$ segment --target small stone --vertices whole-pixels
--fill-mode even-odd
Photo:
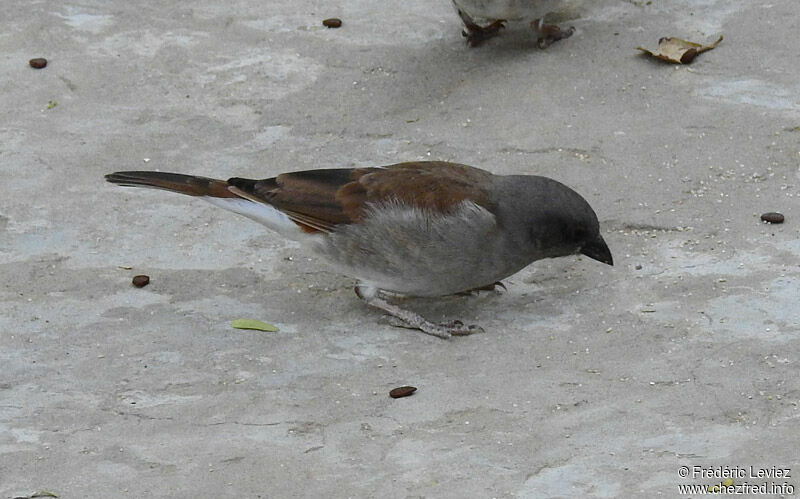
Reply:
[[[342,20],[337,18],[330,18],[322,21],[323,25],[329,28],[337,28],[341,27],[342,23]]]
[[[783,214],[776,212],[769,212],[761,215],[761,220],[768,223],[774,224],[778,224],[783,223],[785,218]]]
[[[29,65],[34,68],[37,69],[41,69],[47,66],[47,60],[44,58],[33,58],[29,60]]]
[[[389,392],[390,397],[395,398],[400,398],[409,396],[413,394],[418,388],[411,386],[403,386],[394,389]]]
[[[150,279],[149,276],[145,275],[138,275],[133,277],[132,282],[133,285],[139,288],[143,287],[149,284]]]

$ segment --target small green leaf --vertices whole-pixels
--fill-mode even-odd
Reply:
[[[237,319],[231,322],[231,327],[239,329],[246,329],[263,331],[270,332],[274,332],[279,331],[277,327],[271,324],[266,323],[258,320],[248,319]]]
[[[57,102],[52,100],[51,99],[48,103],[47,108],[48,110],[54,108],[57,104]]]

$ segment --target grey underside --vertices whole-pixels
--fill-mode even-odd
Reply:
[[[529,255],[509,260],[507,239],[499,232],[495,217],[485,209],[471,202],[464,202],[448,216],[432,219],[426,211],[392,202],[373,207],[362,224],[343,226],[319,243],[316,249],[329,260],[339,272],[359,278],[365,284],[387,291],[417,296],[434,296],[450,294],[491,284],[519,270],[535,259]]]

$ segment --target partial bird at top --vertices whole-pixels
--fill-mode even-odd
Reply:
[[[544,17],[547,13],[547,7],[542,0],[452,0],[453,4],[465,27],[462,33],[467,39],[470,46],[477,46],[487,39],[497,35],[507,22],[530,22],[530,26],[536,33],[538,37],[538,47],[545,48],[559,40],[570,37],[574,32],[574,26],[563,30],[556,25],[544,23]]]

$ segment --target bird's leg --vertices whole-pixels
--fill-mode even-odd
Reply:
[[[452,320],[432,325],[435,327],[442,328],[449,332],[451,336],[466,336],[475,333],[482,333],[486,331],[479,325],[464,325],[462,321],[458,320]],[[419,327],[414,326],[392,315],[385,315],[386,320],[391,326],[410,329],[420,330],[426,332]],[[434,333],[426,333],[430,335]]]
[[[472,48],[479,45],[486,40],[498,34],[499,30],[504,28],[505,20],[496,20],[487,26],[483,27],[475,23],[472,18],[461,10],[459,8],[458,13],[466,28],[462,31],[462,35],[467,38],[468,43]]]
[[[550,24],[545,24],[544,17],[531,22],[531,28],[538,33],[538,46],[542,49],[549,47],[554,42],[570,37],[574,33],[575,28],[571,27],[563,31],[559,26]]]
[[[395,326],[421,330],[424,333],[448,340],[452,336],[461,336],[482,330],[477,326],[466,326],[460,321],[453,321],[441,324],[432,323],[417,313],[394,304],[379,296],[379,291],[373,287],[361,285],[356,285],[354,290],[358,297],[362,299],[366,304],[382,310],[390,315],[390,323]]]
[[[456,295],[465,296],[469,296],[483,291],[487,291],[491,292],[493,291],[497,291],[497,288],[502,288],[503,291],[507,291],[506,286],[502,282],[498,281],[495,283],[480,287],[456,293]]]
[[[418,329],[428,334],[444,339],[449,339],[453,333],[446,328],[430,322],[420,315],[390,302],[379,296],[377,289],[369,287],[357,285],[355,289],[356,294],[368,305],[385,311],[400,322],[393,322],[393,325],[401,325],[413,329]]]

